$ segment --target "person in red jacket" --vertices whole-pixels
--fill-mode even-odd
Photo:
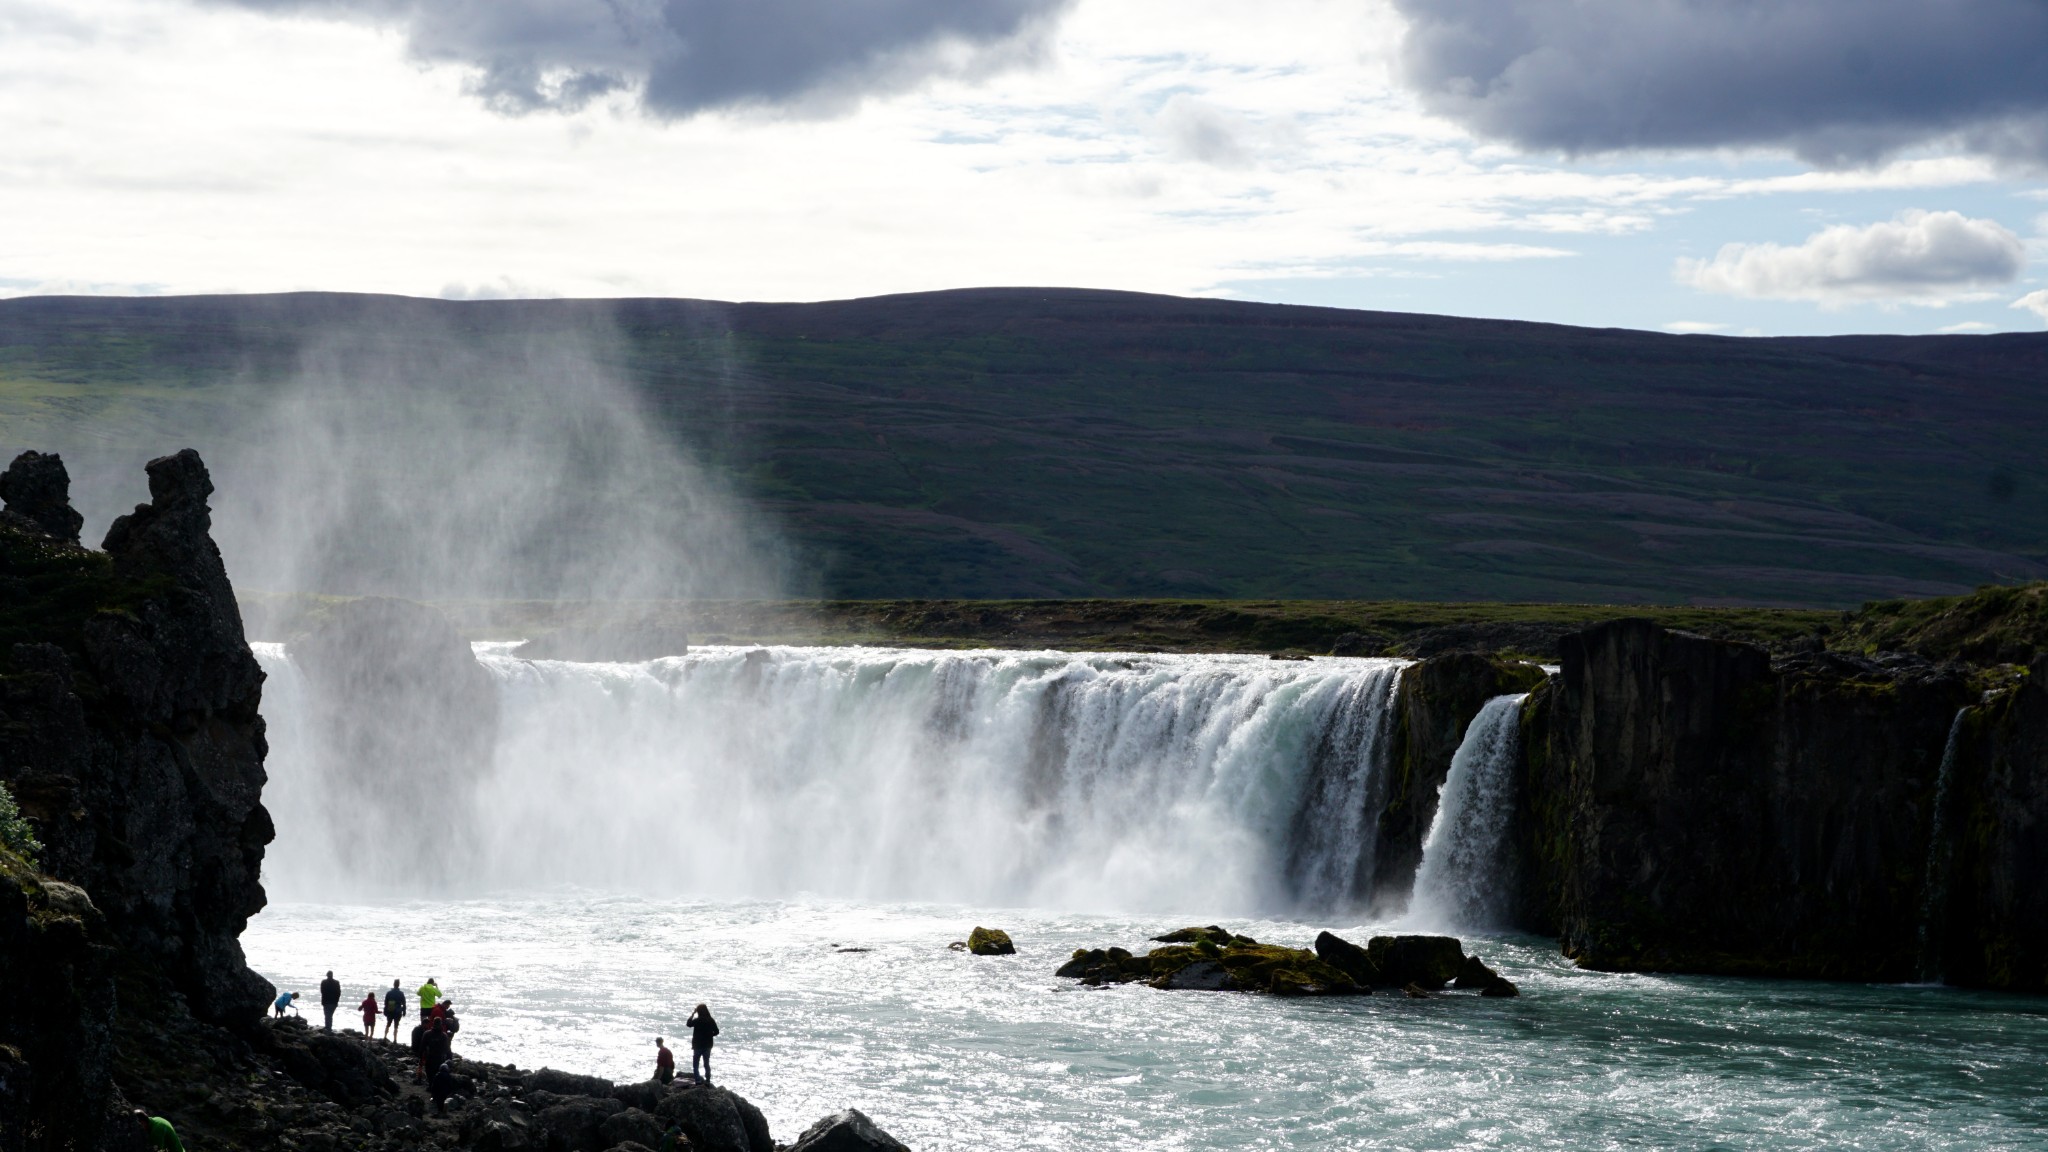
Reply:
[[[359,1005],[366,1037],[374,1037],[377,1025],[379,1004],[374,991],[367,994],[364,1001]]]
[[[665,1046],[664,1038],[658,1036],[655,1041],[657,1048],[657,1066],[654,1078],[663,1085],[671,1083],[675,1075],[675,1062],[673,1052]]]

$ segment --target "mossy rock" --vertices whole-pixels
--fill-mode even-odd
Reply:
[[[1205,926],[1187,927],[1152,938],[1155,942],[1171,944],[1212,944],[1220,948],[1234,944],[1253,945],[1258,943],[1250,937],[1234,934],[1219,926]]]
[[[1312,951],[1258,943],[1226,932],[1199,930],[1180,935],[1184,942],[1167,944],[1139,957],[1121,948],[1077,950],[1056,974],[1092,985],[1144,981],[1160,989],[1261,991],[1279,995],[1349,995],[1367,991],[1343,971],[1326,963]]]
[[[986,928],[977,925],[969,935],[967,941],[967,950],[972,954],[981,956],[1012,955],[1016,950],[1011,938],[1004,930]]]

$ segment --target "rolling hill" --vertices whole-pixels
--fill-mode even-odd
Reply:
[[[483,345],[594,334],[606,366],[631,382],[656,418],[779,523],[822,595],[865,598],[1216,597],[1845,606],[1880,597],[1940,595],[2048,574],[2048,335],[1738,339],[1070,290],[984,289],[812,304],[735,304],[682,300],[460,302],[327,294],[161,298],[25,298],[0,302],[0,448],[149,452],[208,433],[298,370],[306,346],[337,328]]]

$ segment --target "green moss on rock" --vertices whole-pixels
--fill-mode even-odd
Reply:
[[[967,942],[968,951],[974,955],[987,956],[1015,954],[1016,949],[1011,939],[1005,930],[986,928],[977,925],[969,935]]]

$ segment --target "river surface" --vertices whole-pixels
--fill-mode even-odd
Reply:
[[[1229,993],[1160,992],[1140,985],[1088,990],[1051,974],[1073,948],[1141,942],[1188,919],[827,900],[705,901],[565,893],[419,903],[277,903],[253,921],[243,941],[256,970],[312,1000],[319,976],[332,967],[355,1003],[367,987],[437,978],[464,1018],[461,1051],[473,1057],[640,1080],[651,1073],[654,1035],[676,1037],[692,1005],[709,1001],[721,1023],[714,1078],[759,1104],[784,1142],[822,1114],[853,1105],[918,1150],[1006,1147],[1055,1149],[1532,1148],[1818,1149],[2038,1148],[2048,1144],[2048,1003],[1952,989],[1596,974],[1573,969],[1549,940],[1466,934],[1468,945],[1521,985],[1521,999],[1375,997],[1292,1001]],[[1365,927],[1238,919],[1227,925],[1269,942],[1302,945],[1325,925],[1362,939]],[[981,959],[945,948],[979,922],[1011,931],[1020,955]]]

